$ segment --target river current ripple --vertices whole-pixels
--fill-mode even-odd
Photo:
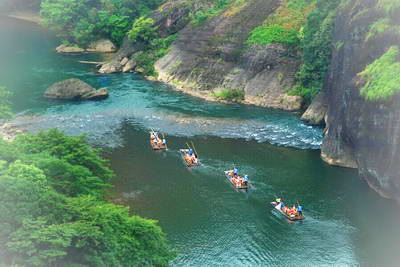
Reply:
[[[97,86],[106,86],[110,92],[110,98],[100,102],[70,102],[56,103],[41,112],[37,119],[39,123],[33,123],[30,130],[42,130],[56,127],[72,135],[87,134],[90,141],[110,147],[123,146],[123,141],[120,136],[121,128],[125,123],[132,124],[147,129],[156,129],[168,135],[189,137],[203,135],[227,138],[236,138],[266,142],[276,145],[307,149],[319,149],[322,142],[322,128],[314,127],[305,124],[293,113],[242,105],[213,103],[208,102],[174,91],[170,88],[159,83],[149,82],[137,75],[127,74],[121,74],[104,76],[85,72],[70,73]],[[46,74],[46,70],[41,69],[36,71]]]

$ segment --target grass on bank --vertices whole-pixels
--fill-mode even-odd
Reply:
[[[245,94],[243,90],[239,89],[229,89],[225,88],[217,91],[212,92],[212,95],[216,98],[220,100],[232,101],[232,102],[236,101],[240,101],[244,100],[245,96]]]

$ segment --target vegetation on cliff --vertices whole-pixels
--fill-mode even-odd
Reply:
[[[173,41],[176,39],[177,35],[171,35],[164,38],[161,38],[154,24],[155,23],[153,19],[146,17],[140,17],[134,22],[132,27],[128,34],[129,39],[133,40],[136,45],[143,47],[141,51],[133,55],[135,61],[145,75],[152,76],[157,76],[154,67],[156,61],[162,57],[167,54],[169,48]]]
[[[174,254],[167,245],[164,234],[154,221],[143,219],[137,216],[130,216],[128,208],[108,203],[102,200],[105,188],[109,187],[109,180],[113,177],[113,173],[109,168],[106,161],[100,157],[100,151],[86,144],[83,137],[67,137],[57,130],[52,130],[35,135],[18,136],[14,142],[0,141],[0,216],[0,265],[45,266],[166,266]]]
[[[201,9],[191,13],[191,22],[195,25],[200,25],[207,21],[209,19],[219,14],[224,11],[228,8],[233,8],[232,12],[234,12],[241,7],[245,5],[248,1],[249,0],[207,0],[203,2],[205,2],[211,7],[207,8]],[[227,15],[231,15],[228,12]]]
[[[388,100],[396,93],[400,92],[400,50],[399,46],[391,46],[386,53],[372,63],[368,65],[363,72],[359,73],[360,83],[363,84],[360,90],[361,95],[366,99],[372,101]]]
[[[11,92],[7,91],[5,88],[0,86],[0,119],[8,119],[12,116],[11,109],[11,101],[10,103]]]
[[[303,27],[306,21],[308,15],[313,9],[315,4],[315,0],[286,0],[275,12],[275,13],[266,20],[264,24],[254,29],[251,33],[247,42],[251,44],[253,43],[265,45],[275,43],[294,46],[298,45],[303,35]]]
[[[324,78],[330,63],[332,44],[332,30],[337,8],[342,0],[286,0],[264,24],[254,29],[249,36],[247,43],[264,45],[273,44],[281,44],[301,51],[302,64],[297,75],[297,82],[296,87],[289,91],[289,95],[298,95],[303,96],[306,104],[309,104],[322,87]]]
[[[100,1],[84,0],[43,0],[41,4],[41,15],[43,19],[43,24],[50,29],[56,32],[57,36],[66,42],[78,44],[82,46],[86,46],[91,42],[102,38],[106,38],[111,40],[117,44],[121,44],[122,41],[131,27],[134,19],[156,7],[162,1],[156,0],[145,1],[143,0],[130,1],[122,0],[104,0]]]
[[[297,84],[295,89],[289,92],[289,94],[303,96],[306,104],[312,103],[311,101],[323,87],[324,80],[330,64],[333,46],[332,41],[333,28],[337,9],[341,2],[341,0],[332,0],[328,1],[324,0],[318,0],[316,3],[315,9],[310,13],[307,19],[307,23],[304,27],[303,36],[301,40],[300,46],[302,54],[302,64],[298,73],[297,74]]]

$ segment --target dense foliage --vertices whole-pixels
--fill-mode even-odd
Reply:
[[[244,91],[239,89],[229,89],[226,88],[213,92],[213,96],[218,99],[222,100],[233,101],[240,101],[244,99],[245,95]]]
[[[126,34],[132,26],[134,19],[154,8],[162,1],[158,0],[135,0],[131,1],[127,0],[102,0],[98,1],[92,0],[43,0],[41,7],[41,15],[43,19],[43,24],[57,33],[58,37],[67,42],[76,43],[82,46],[87,46],[92,41],[103,38],[111,39],[117,44],[121,43]]]
[[[298,83],[296,88],[290,94],[303,96],[307,105],[309,104],[314,97],[321,89],[330,64],[332,49],[332,37],[333,25],[336,14],[336,11],[342,0],[332,0],[328,1],[324,0],[318,0],[316,4],[316,8],[310,13],[307,19],[307,23],[304,28],[304,34],[300,44],[300,47],[302,51],[302,60],[303,62],[297,75],[297,79]]]
[[[400,48],[397,46],[391,46],[388,50],[384,55],[366,67],[366,68],[363,72],[359,73],[360,83],[362,84],[362,88],[360,90],[361,95],[366,99],[372,101],[388,100],[396,93],[400,92]]]
[[[0,119],[9,119],[11,116],[12,115],[11,110],[11,101],[10,103],[11,92],[7,91],[4,87],[0,87]]]
[[[147,43],[152,39],[156,37],[157,33],[157,29],[153,26],[155,22],[152,18],[145,17],[143,16],[139,18],[133,23],[132,29],[128,32],[128,36],[130,40],[135,40],[138,42]]]
[[[101,198],[104,192],[104,188],[109,186],[108,181],[113,175],[105,160],[100,157],[99,151],[86,144],[83,137],[67,137],[55,130],[34,135],[18,136],[14,142],[0,141],[0,218],[0,265],[43,266],[166,266],[173,255],[166,243],[165,236],[155,222],[135,216],[130,216],[128,208],[104,202]]]

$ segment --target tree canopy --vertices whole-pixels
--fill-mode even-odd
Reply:
[[[58,266],[166,266],[174,254],[166,243],[166,239],[160,227],[153,221],[130,215],[128,208],[103,201],[104,189],[111,185],[107,182],[114,176],[105,160],[100,157],[100,151],[91,147],[85,143],[84,137],[68,137],[55,129],[35,135],[18,136],[13,142],[0,141],[0,222],[0,265],[47,266],[51,265]]]
[[[110,39],[117,44],[121,43],[127,32],[131,29],[133,21],[142,14],[146,14],[160,3],[160,0],[103,0],[99,1],[91,0],[43,0],[41,4],[41,15],[45,26],[57,33],[58,37],[67,42],[76,43],[83,46],[87,46],[91,42],[98,39],[105,38]]]

